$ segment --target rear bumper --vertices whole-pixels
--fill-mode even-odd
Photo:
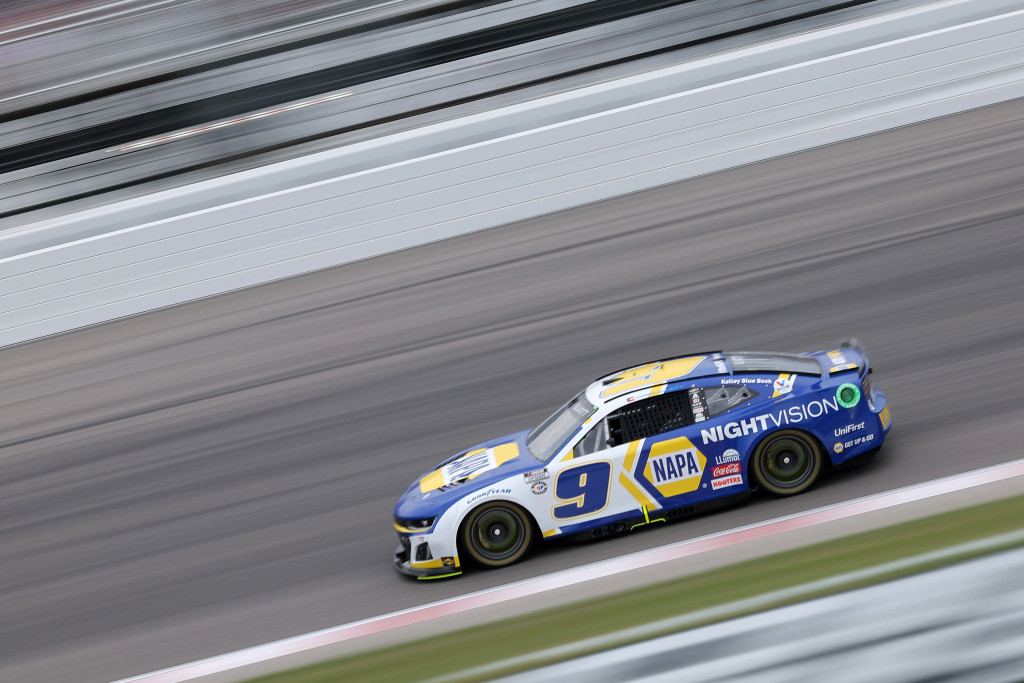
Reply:
[[[830,456],[833,466],[840,467],[852,466],[859,462],[870,459],[882,445],[892,426],[887,398],[883,392],[877,389],[872,389],[866,400],[862,401],[851,418],[849,424],[835,430],[830,436],[833,441]]]

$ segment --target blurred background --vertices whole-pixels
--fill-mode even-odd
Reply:
[[[1024,179],[1019,2],[1007,0],[479,0],[160,0],[11,0],[0,4],[0,296],[6,341],[0,362],[0,681],[110,681],[672,543],[1017,460],[1020,456]],[[550,545],[520,565],[429,584],[405,581],[391,569],[393,501],[417,475],[469,445],[535,424],[591,380],[615,368],[705,348],[799,351],[829,348],[852,334],[863,340],[893,409],[895,430],[871,467],[831,475],[804,496],[782,500],[754,499],[740,507],[604,542]],[[401,244],[372,233],[423,209],[425,194],[381,182],[387,202],[359,204],[367,177],[407,163],[412,183],[431,178],[436,167],[411,165],[436,155],[439,192],[476,182],[477,165],[445,167],[442,155],[574,122],[599,145],[643,159],[664,152],[585,128],[587,121],[691,90],[699,104],[678,120],[703,117],[699,98],[727,83],[740,90],[706,125],[659,132],[701,150],[702,169],[648,183],[622,161],[622,189],[596,176],[580,198],[461,231],[445,228]],[[270,231],[295,236],[313,222],[372,230],[357,244],[310,246],[301,268],[240,267],[237,280],[215,268],[243,253],[224,234],[180,247],[208,215],[255,242],[249,249],[298,261]],[[1002,33],[967,35],[950,49],[857,65],[839,75],[824,70],[837,55],[990,25],[997,17]],[[1020,680],[1022,648],[1010,642],[956,671],[965,680]],[[322,680],[421,680],[455,673],[462,664],[422,654],[423,669],[372,667]],[[890,680],[914,680],[914,665],[950,648],[942,639],[872,654]],[[975,620],[1007,619],[978,643],[1012,634],[1021,612],[1010,599],[999,617],[963,607],[930,622],[936,632]],[[913,516],[954,511],[1024,493],[1015,474],[1014,483],[937,503]],[[330,210],[316,202],[273,205],[297,188],[332,188],[339,177],[355,189]],[[750,130],[775,126],[782,145],[720,132],[755,95],[769,98],[747,110]],[[814,73],[790,88],[749,94],[742,84],[807,68]],[[985,512],[971,528],[1013,533],[1017,507]],[[907,63],[972,89],[948,97],[925,76],[894,76]],[[952,581],[990,587],[1017,566],[1008,562]],[[580,154],[573,173],[533,181],[552,188],[599,167]],[[811,659],[781,675],[818,677],[838,664]],[[894,614],[863,614],[901,643]],[[651,87],[668,71],[679,76],[662,92],[620,89]],[[498,201],[482,194],[472,216],[499,210]],[[839,132],[853,120],[872,122],[871,134]],[[103,247],[116,232],[155,236]],[[827,113],[787,113],[813,101],[827,102]],[[639,664],[615,672],[618,681],[645,675]],[[431,204],[437,226],[461,222]],[[560,154],[561,137],[533,147]],[[598,611],[585,619],[614,632]],[[172,280],[194,265],[194,280]],[[841,98],[862,92],[857,109]]]

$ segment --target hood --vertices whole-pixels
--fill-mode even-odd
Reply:
[[[440,514],[450,505],[468,493],[484,488],[496,481],[511,475],[544,467],[527,450],[526,439],[529,429],[489,441],[447,459],[431,471],[426,473],[409,487],[395,506],[394,513],[396,517],[405,518],[429,517]]]

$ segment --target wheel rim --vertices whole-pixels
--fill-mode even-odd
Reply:
[[[805,483],[813,476],[815,468],[814,454],[811,445],[801,438],[789,436],[785,436],[774,439],[764,447],[761,456],[761,470],[767,481],[766,483],[781,489],[794,489]]]
[[[470,537],[474,550],[482,557],[490,561],[499,561],[514,556],[521,548],[525,539],[525,528],[522,520],[515,512],[503,507],[494,507],[484,511],[473,522]]]

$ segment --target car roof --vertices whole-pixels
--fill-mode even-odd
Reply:
[[[783,373],[821,376],[823,369],[820,363],[810,355],[769,352],[745,351],[734,352],[713,351],[667,358],[625,368],[599,378],[588,387],[585,393],[590,401],[605,403],[622,395],[679,381],[740,374],[779,374]]]

